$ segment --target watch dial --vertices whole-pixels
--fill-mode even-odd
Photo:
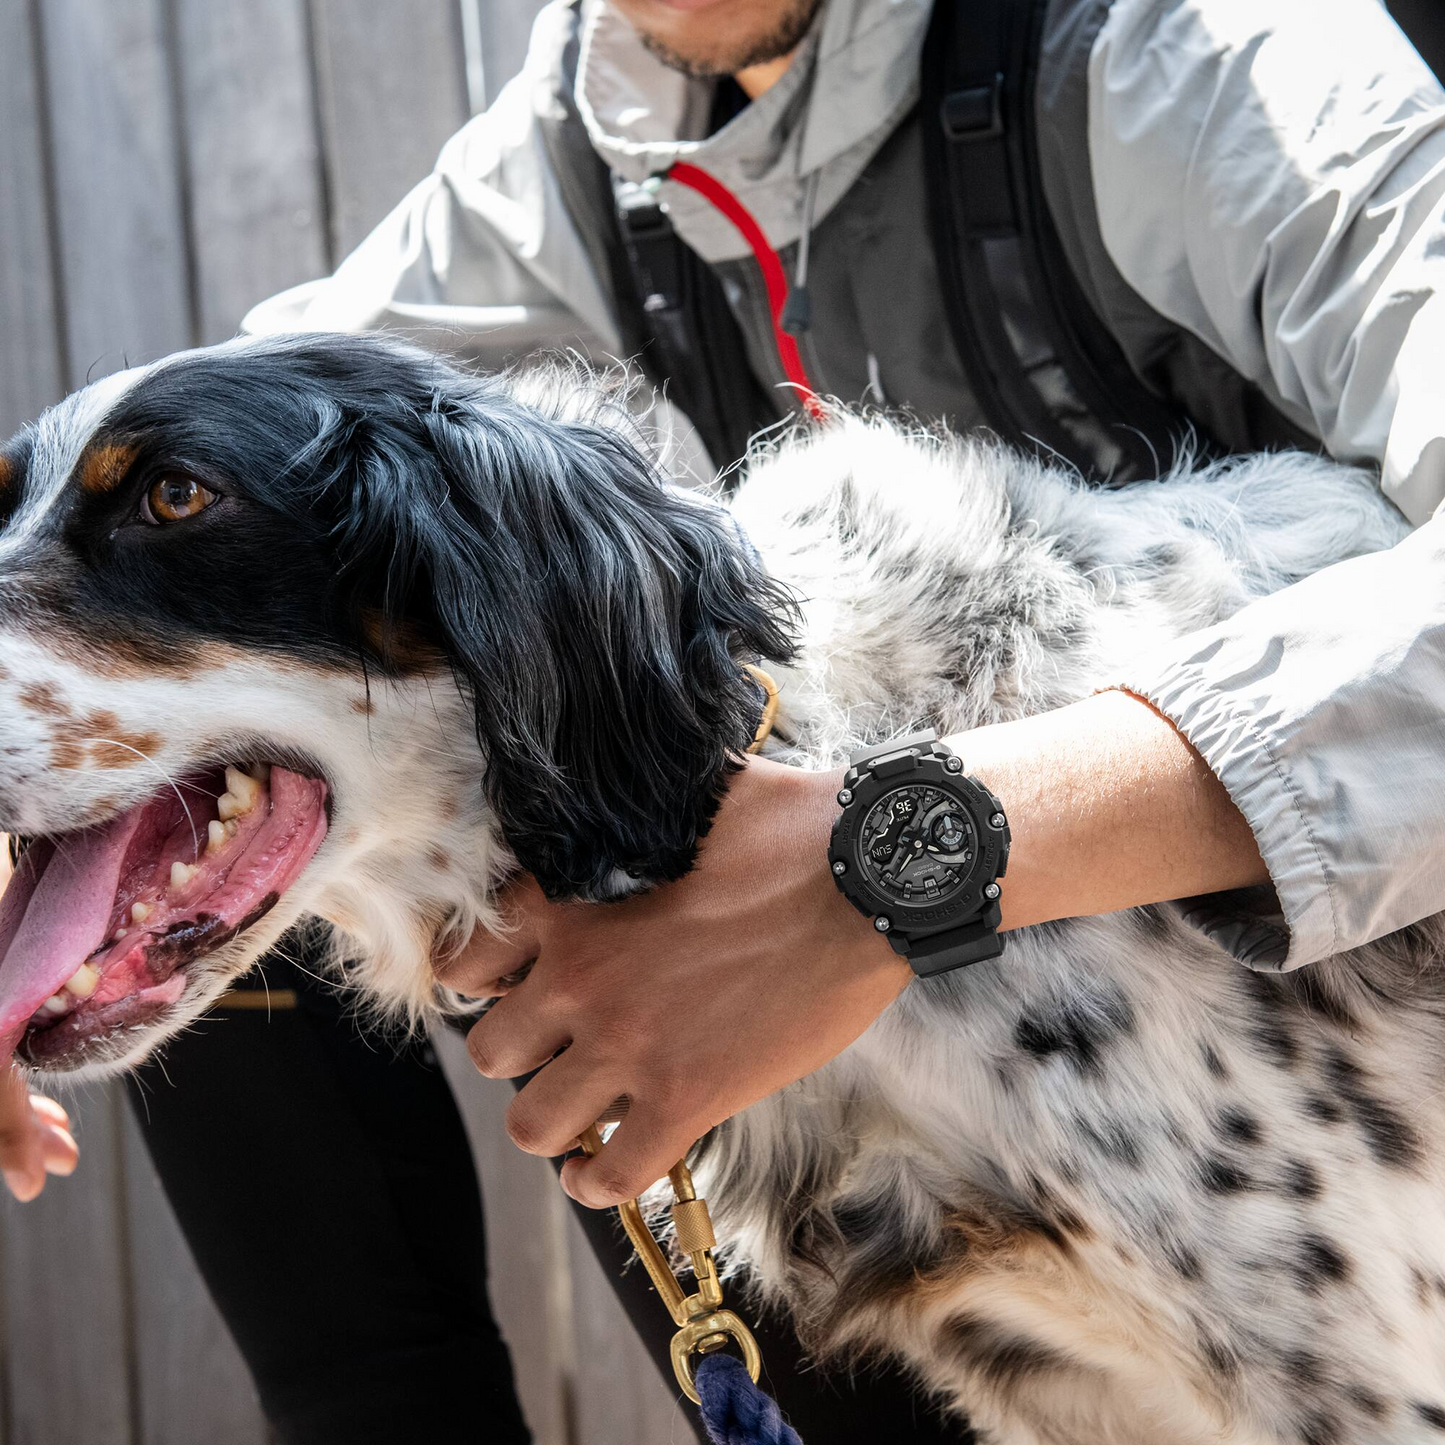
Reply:
[[[954,895],[966,884],[976,864],[977,842],[973,820],[960,802],[948,792],[926,785],[909,785],[890,791],[877,800],[865,815],[859,835],[859,863],[865,877],[882,893],[901,902],[918,905],[941,901]]]

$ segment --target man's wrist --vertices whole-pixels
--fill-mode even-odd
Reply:
[[[1005,802],[1013,835],[1009,867],[1000,898],[1003,931],[1062,918],[1106,913],[1129,907],[1249,886],[1268,880],[1250,829],[1213,773],[1167,719],[1134,694],[1106,692],[1049,713],[985,727],[947,739],[970,772]]]
[[[820,916],[826,919],[827,946],[839,951],[840,960],[852,971],[896,977],[902,985],[914,976],[910,966],[836,888],[828,867],[828,850],[833,826],[841,809],[836,797],[844,784],[846,768],[816,772],[791,769],[800,791],[790,810],[803,828],[797,852],[815,880]]]

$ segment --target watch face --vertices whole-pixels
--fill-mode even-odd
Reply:
[[[915,783],[886,792],[868,809],[859,831],[858,861],[864,877],[882,894],[903,904],[932,904],[954,897],[966,884],[976,865],[978,846],[973,819],[956,796],[937,787]]]

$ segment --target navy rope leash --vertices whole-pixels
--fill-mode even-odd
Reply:
[[[695,1378],[703,1419],[713,1445],[802,1445],[800,1437],[783,1419],[778,1405],[752,1381],[744,1364],[731,1354],[718,1353],[704,1356],[696,1367]]]

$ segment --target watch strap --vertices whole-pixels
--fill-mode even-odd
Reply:
[[[907,959],[917,976],[926,977],[996,958],[1002,955],[1005,945],[1004,937],[997,931],[1001,923],[1001,908],[995,900],[982,916],[960,927],[931,935],[909,939],[891,934],[888,940],[896,952]]]

